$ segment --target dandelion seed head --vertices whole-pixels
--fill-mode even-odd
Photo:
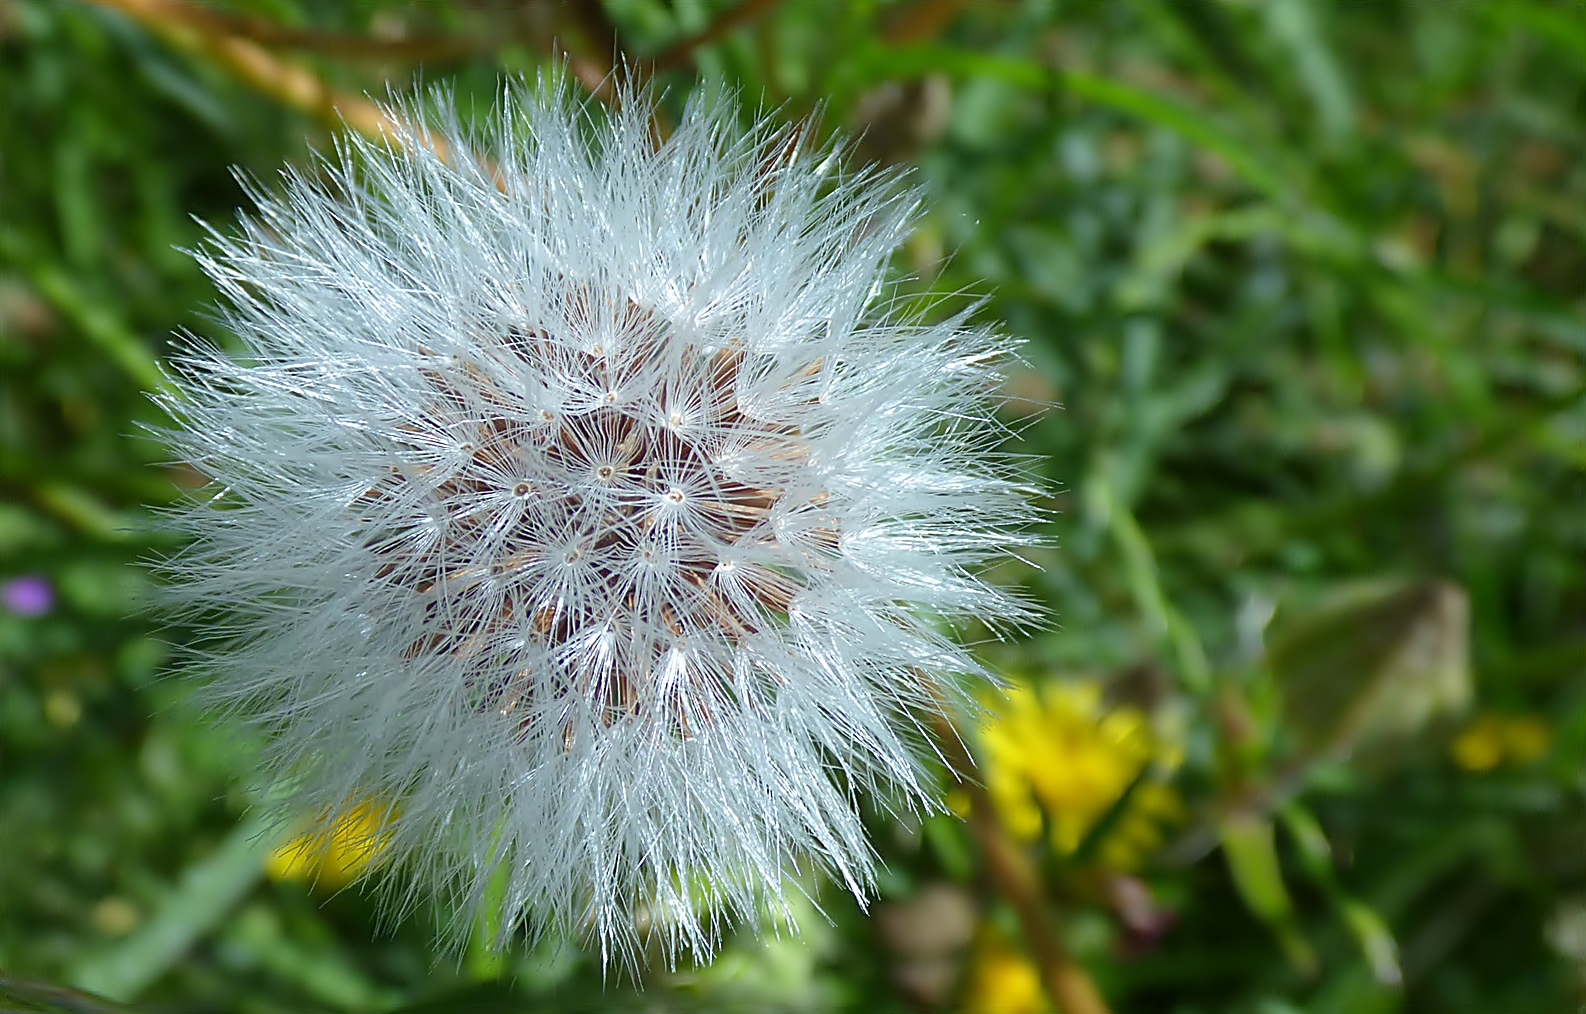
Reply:
[[[985,673],[942,624],[971,616],[999,627],[1028,619],[1027,607],[976,573],[1029,538],[1026,490],[999,445],[990,399],[1011,342],[958,316],[935,323],[904,313],[886,293],[886,262],[909,230],[919,196],[883,172],[846,173],[803,132],[764,124],[740,132],[730,101],[694,101],[672,137],[656,145],[642,94],[599,116],[554,84],[509,86],[486,134],[408,109],[415,132],[395,145],[352,138],[313,175],[288,171],[278,191],[252,187],[259,212],[234,235],[215,233],[199,258],[226,298],[223,321],[242,346],[233,356],[195,339],[178,363],[171,442],[215,487],[175,521],[193,540],[165,565],[191,607],[227,614],[203,659],[210,694],[271,728],[270,772],[293,789],[292,806],[336,820],[352,799],[393,800],[383,857],[414,872],[393,890],[430,880],[458,912],[492,911],[503,929],[588,931],[608,956],[632,957],[644,925],[673,952],[712,953],[725,920],[787,910],[786,874],[813,865],[863,897],[875,866],[857,809],[862,794],[934,806],[922,759],[924,718]],[[424,133],[446,138],[447,161],[419,142]]]

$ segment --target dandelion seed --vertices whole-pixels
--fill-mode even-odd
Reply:
[[[274,730],[270,772],[291,792],[288,812],[322,812],[332,828],[353,799],[394,800],[381,856],[439,884],[463,915],[488,905],[496,926],[591,931],[607,956],[632,956],[643,922],[674,952],[712,953],[725,919],[788,911],[785,874],[813,864],[863,897],[875,863],[856,808],[861,793],[935,806],[921,760],[923,717],[985,673],[939,624],[968,616],[999,626],[1028,619],[1027,608],[974,573],[1023,542],[1031,511],[989,410],[1009,341],[956,318],[935,324],[902,314],[882,283],[889,255],[907,234],[919,196],[882,173],[842,174],[831,150],[812,151],[804,133],[762,124],[740,134],[730,102],[695,102],[669,140],[655,145],[642,94],[603,117],[552,87],[509,87],[488,137],[443,118],[408,116],[457,155],[445,162],[412,136],[397,146],[353,138],[315,174],[287,172],[280,195],[253,188],[259,211],[235,238],[216,234],[200,259],[228,302],[224,321],[242,344],[235,359],[197,340],[179,363],[172,446],[214,481],[205,503],[178,516],[193,545],[166,565],[188,604],[232,617],[205,651],[211,693]]]

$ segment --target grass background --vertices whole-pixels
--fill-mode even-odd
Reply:
[[[164,662],[183,632],[133,608],[146,579],[136,562],[168,546],[143,522],[195,478],[138,433],[174,329],[204,330],[213,292],[182,248],[198,240],[195,216],[224,226],[243,202],[233,168],[265,178],[334,141],[327,103],[238,71],[216,39],[252,38],[282,66],[349,96],[446,81],[469,109],[484,110],[501,73],[531,73],[571,53],[575,69],[657,57],[670,111],[700,82],[725,82],[789,120],[820,109],[826,129],[863,133],[856,157],[909,164],[930,195],[922,228],[898,257],[905,289],[969,300],[1029,343],[1010,411],[1053,489],[1052,547],[1002,574],[1051,606],[1052,627],[987,655],[1020,678],[1085,677],[1127,692],[1183,729],[1176,788],[1202,825],[1257,787],[1286,780],[1299,792],[1267,846],[1158,857],[1131,875],[1173,919],[1166,932],[1134,940],[1092,868],[1047,857],[1051,899],[1071,947],[1117,1012],[1568,1011],[1586,1000],[1586,400],[1586,9],[1576,0],[986,0],[551,3],[538,0],[233,0],[184,31],[79,0],[0,0],[0,580],[41,576],[55,596],[49,611],[0,610],[0,970],[18,980],[97,987],[153,1010],[917,1009],[884,931],[831,891],[803,942],[743,934],[710,969],[655,970],[644,992],[607,985],[575,943],[550,941],[504,958],[437,951],[430,912],[384,928],[365,897],[263,879],[247,823],[246,731],[197,722]],[[978,937],[1019,935],[962,832],[877,826],[889,904],[945,882],[975,901]],[[1450,670],[1384,653],[1415,640],[1469,648],[1470,703],[1425,715]],[[1320,633],[1285,657],[1261,631],[1274,607]],[[1544,749],[1513,757],[1497,731],[1516,718],[1543,730]],[[13,982],[14,1008],[74,1009],[63,995]],[[1486,729],[1496,762],[1461,763],[1451,746]],[[1357,737],[1331,720],[1353,701],[1375,724]],[[1392,937],[1399,983],[1362,947]],[[940,1004],[988,1004],[967,974]],[[1309,819],[1331,846],[1307,851]],[[1315,962],[1291,960],[1299,938]]]

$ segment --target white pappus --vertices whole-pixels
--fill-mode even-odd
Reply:
[[[865,792],[912,807],[936,805],[925,765],[930,717],[987,675],[942,624],[973,616],[1001,630],[1030,618],[1028,606],[975,574],[1028,541],[1033,509],[991,411],[1011,340],[957,317],[934,323],[899,309],[884,280],[890,256],[910,231],[920,196],[888,172],[842,170],[841,149],[809,145],[807,131],[761,124],[744,133],[731,100],[694,101],[669,139],[656,142],[646,94],[631,91],[608,113],[571,100],[564,85],[510,84],[484,132],[409,109],[410,132],[389,143],[352,137],[311,173],[286,170],[279,194],[251,185],[258,211],[236,235],[213,233],[199,258],[225,298],[220,321],[240,343],[234,355],[192,338],[173,368],[170,445],[212,484],[173,520],[191,545],[163,563],[179,599],[211,626],[199,659],[209,694],[271,730],[268,773],[291,791],[282,811],[334,817],[371,798],[389,809],[387,857],[407,871],[395,892],[429,881],[456,912],[486,911],[501,929],[576,930],[598,936],[603,956],[635,956],[645,926],[673,953],[711,954],[725,920],[785,909],[786,874],[813,865],[864,898],[875,867],[858,808]]]

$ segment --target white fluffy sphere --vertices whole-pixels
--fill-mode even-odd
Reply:
[[[811,150],[803,133],[763,125],[743,134],[730,102],[694,102],[673,136],[657,145],[642,95],[606,115],[572,102],[562,88],[508,87],[487,137],[432,116],[394,145],[355,138],[311,175],[287,172],[279,195],[254,188],[259,211],[236,236],[215,235],[200,259],[227,299],[222,321],[241,343],[235,356],[195,341],[176,367],[172,446],[214,482],[205,502],[177,517],[192,546],[166,563],[186,603],[221,619],[204,658],[212,692],[272,730],[271,773],[293,790],[287,807],[334,816],[370,797],[391,806],[389,857],[447,889],[462,910],[491,906],[501,926],[592,930],[606,952],[632,953],[639,921],[700,956],[715,948],[721,918],[782,907],[786,872],[811,861],[863,897],[874,865],[856,807],[863,791],[932,805],[920,758],[926,717],[984,672],[942,629],[943,620],[1021,621],[1026,607],[974,573],[1021,542],[1031,514],[989,411],[1009,342],[958,318],[932,324],[897,312],[883,282],[889,256],[907,234],[918,196],[884,173],[844,174],[832,149]]]

